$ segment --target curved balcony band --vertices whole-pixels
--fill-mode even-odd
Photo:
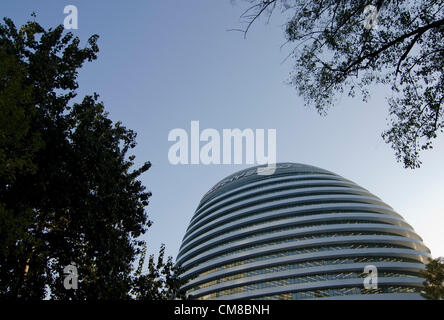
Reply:
[[[259,175],[256,167],[240,171],[220,181],[202,198],[184,236],[176,262],[184,270],[181,276],[188,282],[182,287],[190,298],[199,299],[409,299],[421,299],[420,291],[424,280],[419,274],[430,256],[430,251],[424,244],[421,238],[407,222],[387,204],[364,188],[332,172],[309,165],[290,163],[279,163],[273,175]],[[364,283],[366,266],[377,267],[377,288],[365,288]]]

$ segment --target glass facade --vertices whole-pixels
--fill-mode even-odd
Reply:
[[[238,172],[221,181],[203,197],[186,231],[177,259],[184,271],[182,275],[188,282],[183,288],[190,298],[199,299],[326,299],[362,298],[369,299],[418,299],[423,280],[418,274],[431,253],[410,225],[390,207],[365,189],[331,172],[311,166],[291,163],[279,163],[274,175],[257,175],[257,167]],[[364,289],[364,268],[370,264],[378,268],[378,289]]]

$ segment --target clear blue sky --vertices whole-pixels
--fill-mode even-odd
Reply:
[[[173,0],[152,1],[142,0],[118,1],[2,0],[0,4],[0,17],[8,16],[18,24],[23,24],[34,10],[37,14],[37,20],[46,27],[62,24],[65,16],[62,11],[66,5],[75,4],[79,11],[79,30],[72,30],[84,43],[91,34],[99,34],[100,53],[97,61],[85,65],[79,76],[79,96],[98,92],[113,120],[120,120],[128,127],[138,132],[138,145],[135,150],[138,162],[151,161],[154,166],[141,178],[153,195],[147,211],[154,222],[145,237],[149,244],[149,253],[157,252],[161,242],[167,245],[167,254],[176,257],[185,230],[202,195],[223,177],[248,166],[242,165],[171,165],[168,160],[168,150],[173,143],[167,140],[170,129],[183,128],[189,132],[190,120],[199,120],[201,128],[214,128],[218,130],[234,128],[277,129],[277,160],[310,164],[332,171],[356,182],[381,198],[401,214],[422,237],[434,256],[444,256],[443,230],[444,224],[444,138],[436,140],[434,149],[423,154],[423,167],[414,171],[405,169],[395,161],[393,150],[381,140],[380,134],[386,128],[388,109],[386,98],[391,94],[387,87],[375,87],[368,104],[358,99],[342,98],[326,117],[320,117],[314,110],[304,107],[302,99],[293,88],[285,84],[292,66],[292,59],[283,62],[291,47],[280,49],[284,42],[283,21],[278,15],[267,25],[264,20],[259,21],[244,40],[242,33],[226,31],[241,26],[239,17],[245,5],[241,0],[233,4],[228,0]]]

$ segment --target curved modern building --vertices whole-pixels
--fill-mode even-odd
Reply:
[[[183,240],[177,260],[184,270],[182,277],[189,280],[183,288],[191,298],[200,299],[421,299],[419,292],[424,280],[418,275],[430,255],[430,251],[408,223],[389,206],[365,189],[350,181],[331,172],[308,165],[281,162],[273,175],[257,175],[257,167],[237,172],[218,183],[203,197],[190,223]],[[368,274],[363,272],[367,265],[377,267],[377,288],[363,285]]]

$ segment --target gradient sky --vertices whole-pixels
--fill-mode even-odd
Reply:
[[[405,169],[395,160],[394,153],[379,135],[387,126],[388,107],[386,99],[391,94],[387,87],[373,87],[370,102],[344,97],[332,108],[327,117],[321,117],[314,110],[304,106],[295,89],[285,83],[293,64],[292,58],[285,61],[291,47],[280,47],[285,42],[282,17],[275,15],[268,25],[264,19],[255,24],[245,40],[241,33],[227,30],[242,27],[239,17],[245,7],[243,1],[215,0],[163,1],[145,0],[117,1],[1,0],[0,5],[0,17],[11,17],[18,26],[26,22],[34,10],[37,15],[37,21],[47,28],[62,24],[65,17],[63,10],[66,5],[76,5],[79,12],[79,29],[71,31],[85,43],[90,34],[98,34],[100,51],[98,60],[86,64],[79,74],[79,97],[97,92],[113,120],[119,120],[138,133],[138,145],[134,151],[139,163],[149,160],[153,166],[141,179],[153,195],[147,210],[154,223],[144,237],[148,242],[148,253],[156,253],[161,243],[165,243],[167,253],[175,258],[187,226],[202,196],[216,183],[229,174],[249,166],[243,165],[171,165],[168,160],[168,151],[173,142],[168,142],[168,132],[175,128],[182,128],[189,132],[191,120],[199,120],[201,129],[214,128],[221,132],[226,128],[277,129],[277,161],[306,163],[332,171],[361,185],[390,205],[411,224],[431,250],[433,256],[444,256],[443,230],[444,220],[444,137],[437,138],[434,149],[423,154],[422,168],[414,170]]]

